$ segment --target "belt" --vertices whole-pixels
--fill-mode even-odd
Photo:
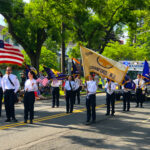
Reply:
[[[34,91],[24,91],[27,93],[34,93]]]
[[[14,91],[16,89],[6,89],[6,91]]]

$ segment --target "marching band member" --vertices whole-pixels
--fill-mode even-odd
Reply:
[[[95,109],[96,105],[96,95],[97,85],[95,80],[94,82],[94,78],[91,74],[89,77],[89,81],[86,82],[87,94],[86,100],[87,114],[87,123],[86,123],[87,125],[90,124],[91,116],[91,112],[92,114],[92,122],[93,124],[96,120],[96,113]],[[92,107],[92,111],[91,109]]]
[[[34,116],[34,108],[35,96],[34,92],[38,90],[38,88],[35,78],[36,78],[34,73],[33,71],[29,71],[28,75],[29,79],[25,82],[25,86],[24,88],[25,92],[24,99],[24,123],[27,123],[28,117],[28,112],[30,112],[30,124],[34,123],[33,122]]]
[[[82,79],[81,81],[80,76],[79,74],[75,80],[76,87],[75,90],[75,100],[76,102],[76,98],[77,96],[78,104],[80,104],[80,92],[82,89]],[[75,105],[75,102],[74,103]]]
[[[126,80],[126,82],[123,87],[124,87],[123,101],[123,111],[127,111],[125,110],[129,111],[130,109],[130,104],[131,96],[132,84],[129,78]]]
[[[1,72],[0,73],[0,116],[1,118],[2,105],[3,94],[2,85],[1,83],[2,79],[3,76]]]
[[[143,101],[144,103],[142,92],[142,90],[145,86],[145,82],[142,78],[142,76],[143,75],[139,74],[137,75],[137,79],[134,80],[134,82],[136,85],[136,98],[137,102],[136,100],[137,104],[136,107],[139,107],[139,102],[140,104],[141,109],[143,106]]]
[[[70,113],[68,112],[72,113],[73,112],[74,98],[75,83],[73,80],[73,77],[72,76],[68,76],[68,78],[66,82],[65,83],[64,89],[66,97],[66,113]]]
[[[108,79],[108,81],[105,86],[107,96],[106,94],[107,111],[106,115],[110,115],[110,103],[112,107],[112,111],[111,115],[114,116],[115,110],[115,90],[116,88],[115,83]]]
[[[53,99],[52,104],[52,108],[56,107],[55,106],[56,104],[58,108],[59,106],[59,90],[60,92],[59,87],[61,85],[61,81],[60,81],[55,78],[54,77],[51,84],[52,88],[52,95]]]
[[[4,101],[5,105],[6,115],[7,118],[5,122],[10,122],[12,118],[13,123],[14,122],[17,122],[17,119],[15,117],[15,108],[14,106],[16,97],[15,93],[16,94],[20,87],[19,80],[18,80],[16,75],[12,74],[10,73],[12,73],[12,69],[11,67],[7,67],[6,70],[6,74],[3,76],[2,81],[2,87],[4,94]]]

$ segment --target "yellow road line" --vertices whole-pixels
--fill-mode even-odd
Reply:
[[[65,113],[62,113],[54,115],[50,116],[46,116],[41,118],[34,119],[34,123],[41,122],[47,120],[53,119],[57,118],[72,115],[70,114]],[[0,130],[8,129],[11,128],[20,126],[25,125],[27,124],[23,122],[19,122],[19,123],[10,124],[8,125],[0,126]],[[86,111],[86,108],[81,108],[83,109],[75,110],[74,109],[73,113],[78,113]],[[101,104],[101,105],[96,106],[96,109],[101,108],[107,106],[105,104]],[[122,101],[117,101],[116,104],[120,103]]]

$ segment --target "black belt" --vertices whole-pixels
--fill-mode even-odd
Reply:
[[[6,91],[14,91],[16,89],[6,89]]]
[[[27,91],[24,93],[34,93],[34,91]]]

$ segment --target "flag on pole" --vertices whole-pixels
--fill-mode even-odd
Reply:
[[[46,72],[48,76],[48,79],[51,79],[56,77],[54,73],[50,68],[43,66],[43,67]]]
[[[76,75],[79,74],[79,71],[78,71],[76,66],[74,62],[73,63],[73,58],[72,60],[72,64],[71,73],[72,75]]]
[[[82,46],[80,46],[80,48],[82,59],[84,72],[84,76],[86,77],[91,74],[89,73],[92,72],[93,72],[98,74],[103,77],[105,77],[114,81],[121,85],[128,70],[128,67],[120,63],[105,57],[89,49]]]
[[[15,64],[21,66],[24,60],[24,57],[20,50],[14,47],[13,45],[6,43],[2,40],[0,40],[0,64],[5,63],[11,64]]]
[[[149,71],[149,65],[147,61],[145,59],[143,70],[142,76],[146,78],[150,78]]]
[[[143,70],[142,77],[143,75],[144,81],[147,83],[145,84],[149,84],[150,82],[150,78],[149,65],[147,61],[145,59]]]

